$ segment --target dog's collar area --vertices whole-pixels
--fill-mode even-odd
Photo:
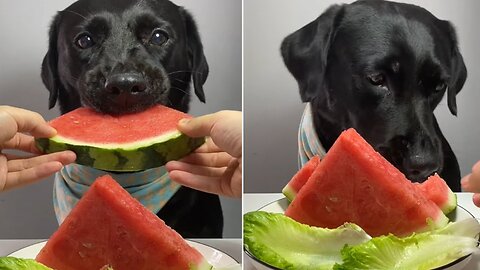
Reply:
[[[311,103],[306,103],[305,109],[303,113],[299,128],[298,135],[298,162],[300,168],[312,158],[313,156],[318,155],[322,158],[324,157],[326,153],[325,149],[318,138],[317,134],[314,127],[311,107]]]

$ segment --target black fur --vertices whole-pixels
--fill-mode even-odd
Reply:
[[[80,0],[56,15],[50,27],[49,47],[42,64],[42,78],[45,85],[50,92],[49,107],[53,108],[58,100],[62,114],[82,106],[87,106],[104,113],[119,114],[141,111],[155,104],[162,104],[184,112],[188,112],[190,97],[190,84],[192,80],[195,92],[201,101],[206,102],[203,87],[208,75],[208,66],[195,22],[190,13],[166,0]],[[168,224],[185,237],[201,238],[206,237],[221,237],[223,228],[223,216],[218,196],[182,187],[158,214]],[[160,39],[154,39],[158,35]]]
[[[366,0],[347,5],[336,5],[329,8],[315,20],[285,38],[281,47],[281,52],[288,69],[298,82],[302,101],[312,103],[314,127],[323,145],[329,149],[342,130],[353,127],[378,151],[403,172],[413,181],[422,182],[432,173],[438,172],[454,191],[460,191],[460,171],[455,155],[441,132],[433,112],[447,91],[448,108],[452,114],[457,115],[456,95],[462,88],[467,76],[467,71],[458,47],[454,28],[449,22],[440,20],[423,8],[407,4],[373,0]]]

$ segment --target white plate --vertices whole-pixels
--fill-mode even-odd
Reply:
[[[276,213],[283,213],[287,208],[289,204],[288,200],[286,198],[282,198],[266,205],[257,210],[262,211]],[[458,270],[462,269],[467,265],[471,258],[471,255],[468,255],[457,260],[447,265],[433,269],[436,270]],[[446,216],[452,221],[459,221],[465,219],[475,217],[462,206],[458,205],[456,209],[451,213]],[[277,270],[278,268],[268,265],[261,261],[257,259],[250,253],[244,249],[252,265],[258,270],[269,270],[273,269]]]
[[[200,243],[187,240],[188,244],[198,250],[205,258],[210,264],[216,268],[220,268],[237,269],[233,267],[238,265],[238,269],[241,269],[241,268],[237,261],[233,258],[227,254],[214,248]],[[34,259],[47,242],[46,241],[38,243],[26,247],[7,255],[13,257],[30,259]]]

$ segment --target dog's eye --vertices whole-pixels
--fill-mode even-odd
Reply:
[[[377,86],[385,86],[385,79],[384,75],[380,73],[375,73],[377,74],[372,74],[367,76],[368,79],[371,84]]]
[[[80,48],[82,49],[86,49],[91,47],[95,44],[92,38],[87,34],[81,34],[81,35],[77,37],[76,41],[76,45]]]
[[[155,29],[152,34],[149,42],[155,45],[162,45],[167,42],[169,38],[166,32],[162,30],[156,29]]]
[[[437,92],[441,92],[441,91],[445,90],[445,89],[447,86],[448,85],[444,82],[440,82],[440,83],[436,85],[435,90]]]

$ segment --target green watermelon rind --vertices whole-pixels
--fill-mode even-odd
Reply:
[[[283,195],[287,198],[289,202],[292,202],[296,196],[297,194],[297,193],[292,187],[287,184],[282,190]]]
[[[51,138],[39,138],[35,139],[37,148],[44,153],[50,153],[70,150],[76,153],[77,158],[75,162],[78,164],[87,166],[106,171],[125,172],[131,172],[140,171],[165,165],[168,161],[181,159],[205,143],[205,137],[195,138],[191,138],[177,131],[160,137],[147,143],[144,141],[137,144],[129,143],[123,148],[121,144],[111,145],[100,144],[96,146],[89,143],[84,144],[65,139],[58,135]]]
[[[210,264],[209,263],[206,259],[203,259],[200,263],[196,264],[192,263],[189,267],[190,270],[214,270],[215,268]]]
[[[456,209],[457,205],[457,198],[456,194],[449,190],[448,196],[448,200],[447,201],[444,205],[440,206],[441,209],[444,214],[447,215],[454,211]]]

